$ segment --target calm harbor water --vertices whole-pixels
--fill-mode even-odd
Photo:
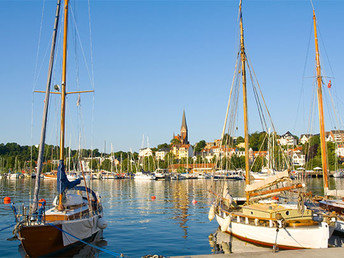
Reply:
[[[212,201],[212,196],[207,190],[214,184],[215,188],[225,181],[199,180],[167,181],[102,180],[102,181],[94,180],[91,187],[101,194],[104,210],[104,216],[108,223],[108,227],[104,231],[104,240],[96,243],[104,248],[127,257],[138,257],[156,254],[167,256],[182,255],[208,254],[219,251],[209,239],[209,235],[214,233],[218,227],[216,221],[208,222],[208,211]],[[31,200],[34,186],[34,180],[26,179],[8,180],[3,178],[0,182],[0,195],[2,199],[6,196],[10,196],[17,205]],[[0,256],[23,257],[23,251],[19,245],[19,241],[8,241],[7,239],[12,237],[12,228],[0,232]],[[45,198],[49,204],[52,200],[56,191],[55,181],[42,181],[41,198]],[[14,222],[12,211],[9,206],[2,203],[0,211],[1,219],[0,229]],[[244,196],[244,181],[228,181],[233,196]],[[322,194],[322,179],[308,179],[307,183],[309,190],[316,194]],[[245,249],[255,251],[258,247],[244,243],[238,240],[238,245],[233,252]],[[89,249],[80,250],[80,256],[88,252],[90,257],[95,256],[106,257],[110,255]],[[330,183],[338,189],[344,189],[344,179],[331,179]],[[151,196],[156,196],[155,200],[151,200]],[[198,202],[193,204],[193,199]]]

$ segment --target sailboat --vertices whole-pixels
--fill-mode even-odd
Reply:
[[[94,191],[87,187],[86,181],[84,176],[84,186],[77,186],[81,180],[69,181],[66,176],[64,163],[65,159],[64,153],[65,131],[65,103],[66,93],[67,45],[68,12],[69,0],[64,0],[64,18],[63,41],[62,85],[60,94],[61,98],[60,157],[57,175],[57,186],[58,194],[54,199],[51,209],[46,209],[46,201],[43,199],[38,200],[43,160],[49,99],[51,82],[55,51],[56,36],[58,29],[60,13],[61,0],[58,0],[56,10],[49,66],[48,78],[46,87],[44,108],[38,159],[37,166],[37,172],[33,202],[30,209],[23,209],[23,214],[19,214],[15,213],[17,223],[14,230],[14,233],[20,241],[27,255],[33,257],[52,255],[57,254],[81,241],[86,241],[91,240],[106,227],[106,223],[103,218],[103,209],[99,197]]]
[[[245,52],[243,28],[242,5],[242,0],[240,0],[239,6],[240,28],[240,51],[239,56],[241,65],[238,69],[241,74],[241,80],[243,91],[244,119],[245,149],[245,185],[246,201],[243,205],[239,205],[229,193],[228,187],[224,187],[221,194],[214,193],[215,197],[215,201],[209,211],[209,220],[216,219],[222,231],[226,232],[240,239],[257,244],[278,248],[285,249],[322,248],[327,248],[330,235],[329,225],[325,222],[318,222],[313,220],[313,212],[305,206],[303,202],[296,204],[279,202],[277,197],[286,192],[296,191],[299,189],[303,189],[304,185],[291,181],[288,170],[277,173],[264,180],[258,181],[251,184],[250,179],[249,146],[247,108],[246,71],[246,65],[247,56]]]
[[[317,21],[314,6],[313,9],[313,16],[314,32],[315,48],[316,64],[316,68],[317,78],[316,76],[317,86],[318,109],[320,133],[321,153],[322,166],[323,176],[324,199],[318,202],[321,208],[327,211],[326,215],[336,219],[335,227],[334,230],[339,232],[344,233],[344,200],[343,202],[344,194],[344,190],[329,190],[328,173],[328,167],[327,152],[325,136],[325,126],[323,106],[322,87],[323,82],[321,73],[320,56],[317,32]]]

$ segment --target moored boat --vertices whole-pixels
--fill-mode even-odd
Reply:
[[[44,151],[50,91],[55,52],[55,45],[58,31],[60,12],[61,0],[58,0],[57,3],[48,74],[48,78],[46,86],[42,124],[37,164],[37,172],[33,197],[32,205],[24,209],[24,206],[20,215],[15,208],[14,204],[11,205],[16,220],[16,224],[13,232],[20,241],[27,255],[31,257],[46,256],[55,256],[59,253],[78,244],[84,244],[102,231],[106,227],[106,223],[103,218],[103,209],[98,195],[87,186],[85,175],[82,170],[84,186],[78,186],[81,182],[80,178],[70,182],[65,171],[65,123],[66,95],[72,93],[66,92],[67,78],[66,74],[67,64],[67,46],[68,14],[69,0],[64,1],[63,57],[62,62],[62,79],[60,96],[61,100],[60,120],[61,124],[60,131],[60,143],[59,164],[57,173],[52,173],[45,176],[56,180],[57,194],[50,208],[44,199],[39,199],[40,182],[43,164],[43,157]]]
[[[156,180],[156,179],[155,175],[151,174],[153,173],[147,172],[142,171],[142,172],[139,171],[135,173],[134,178],[136,180]]]
[[[258,180],[251,183],[251,168],[256,160],[250,155],[248,125],[247,87],[246,78],[246,67],[252,73],[250,66],[246,63],[248,59],[244,43],[242,8],[242,0],[240,0],[239,6],[240,48],[235,73],[241,76],[241,82],[236,84],[236,88],[241,83],[243,91],[244,117],[245,170],[245,189],[246,203],[239,205],[236,200],[230,195],[226,180],[220,194],[212,192],[215,196],[215,200],[209,211],[209,220],[216,219],[222,231],[226,232],[246,241],[262,245],[285,249],[322,248],[328,248],[328,240],[333,231],[329,224],[324,221],[317,221],[313,220],[313,211],[309,209],[304,205],[305,185],[291,180],[290,177],[289,169],[282,172],[268,173],[262,180]],[[270,117],[270,122],[273,129],[274,127],[270,115],[263,113],[263,110],[258,108],[263,128],[268,132],[267,121],[262,120],[265,115]],[[225,130],[233,86],[232,84],[223,133]],[[291,203],[294,199],[300,200],[296,205]],[[239,81],[234,75],[233,82]],[[283,198],[284,202],[279,202],[279,197]],[[265,105],[265,113],[269,112]],[[237,98],[232,102],[237,103]],[[274,129],[273,135],[277,135]],[[234,90],[238,92],[238,87]],[[259,102],[258,95],[256,101]],[[224,134],[222,134],[222,142]]]

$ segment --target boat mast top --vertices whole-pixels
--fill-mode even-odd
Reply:
[[[314,8],[313,7],[313,11],[314,33],[315,44],[316,58],[316,69],[317,77],[316,75],[317,83],[317,91],[318,103],[319,119],[320,133],[321,151],[322,163],[323,175],[323,179],[325,195],[328,189],[328,174],[327,153],[325,137],[325,130],[324,115],[323,108],[322,85],[322,78],[321,73],[320,58],[318,40],[317,34],[317,30],[316,17]]]
[[[243,17],[242,19],[242,0],[240,0],[239,8],[240,18],[240,46],[241,68],[242,77],[243,97],[243,102],[244,118],[244,122],[245,144],[245,177],[246,177],[245,181],[246,185],[249,185],[250,183],[249,152],[249,145],[248,126],[247,105],[247,97],[246,76],[246,58],[244,42]],[[246,198],[249,199],[249,197],[247,194]]]
[[[60,160],[64,161],[64,155],[65,135],[65,116],[66,102],[65,104],[66,96],[66,80],[67,58],[67,43],[68,21],[68,10],[69,0],[65,0],[64,3],[64,23],[63,52],[62,73],[61,94],[61,112],[60,133]]]
[[[52,39],[50,55],[47,83],[46,86],[44,106],[42,122],[40,142],[39,149],[37,164],[37,170],[35,182],[34,196],[33,198],[32,213],[35,213],[37,209],[39,191],[40,189],[40,176],[42,171],[43,165],[43,157],[45,144],[46,132],[47,121],[49,101],[50,95],[50,91],[52,76],[54,62],[56,42],[58,28],[60,15],[60,10],[61,0],[57,0],[55,19]]]

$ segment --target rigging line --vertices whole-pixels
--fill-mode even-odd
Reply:
[[[337,122],[339,126],[338,129],[342,127],[343,127],[343,122],[340,115],[338,115],[339,119],[338,121],[337,114],[339,114],[338,110],[337,112],[338,109],[337,109],[332,96],[330,89],[328,88],[329,95],[331,100],[331,103],[334,111],[335,119],[336,117],[336,122]],[[338,122],[339,120],[340,122],[340,123]]]
[[[235,122],[235,118],[237,113],[238,99],[238,93],[239,89],[238,84],[239,86],[239,79],[237,75],[234,84],[233,98],[234,103],[232,103],[232,105],[230,109],[230,118],[228,124],[228,132],[230,132],[232,134],[234,131]],[[236,72],[237,74],[238,72],[238,67]],[[240,63],[239,64],[240,66]]]
[[[40,48],[40,44],[42,35],[42,31],[44,16],[45,4],[45,0],[43,0],[42,3],[42,9],[41,18],[39,34],[38,39],[37,48],[35,64],[34,71],[33,89],[34,91],[37,82],[36,75],[37,75],[38,61]]]
[[[88,75],[89,79],[92,85],[92,82],[90,70],[88,65],[87,62],[87,61],[84,50],[81,40],[81,39],[78,28],[75,18],[74,13],[72,6],[71,7],[71,14],[75,27],[78,40],[80,46],[84,61]]]
[[[93,90],[95,89],[94,74],[94,70],[93,53],[93,45],[92,34],[91,17],[91,9],[90,0],[88,0],[88,7],[89,25],[89,32],[90,50],[90,56],[91,66],[92,84]]]
[[[94,76],[94,68],[93,53],[93,49],[91,32],[91,21],[90,2],[88,6],[89,8],[89,20],[90,40],[90,44],[91,58],[90,56],[91,62],[91,74],[90,71],[89,66],[88,66],[84,50],[82,45],[80,36],[77,24],[75,20],[73,9],[71,6],[71,9],[72,17],[74,22],[76,31],[81,49],[86,68],[88,73],[89,79],[93,88],[94,91],[95,89]],[[92,101],[91,123],[91,149],[93,149],[94,141],[94,127],[93,129],[94,121],[95,100],[95,92],[93,92]],[[93,150],[91,153],[91,158],[93,158]]]
[[[254,76],[255,77],[258,88],[262,99],[267,113],[269,117],[271,126],[273,127],[273,132],[276,133],[275,127],[271,117],[270,113],[268,109],[263,95],[257,78],[253,68],[251,69],[250,63],[251,64],[250,60],[246,54],[246,57],[248,61],[248,69],[250,74],[251,82],[254,87],[255,90],[256,88],[253,83],[254,81],[252,77],[252,72]],[[260,104],[261,111],[260,111],[258,107],[259,113],[262,112],[263,115],[266,128],[266,131],[268,131],[268,127],[267,126],[264,114],[263,109],[259,100],[259,98],[257,95],[258,101]],[[288,164],[286,156],[284,152],[282,152],[282,156],[287,166],[288,166]],[[264,126],[263,129],[264,131]],[[258,96],[258,93],[257,94]]]
[[[317,96],[316,87],[313,87],[313,98],[310,113],[311,114],[309,122],[309,135],[312,131],[313,133],[313,128],[312,130],[314,124],[313,120],[315,115],[316,105],[316,98]],[[310,144],[308,144],[307,157],[308,160],[307,163],[310,161]],[[312,165],[313,161],[313,157],[310,165]],[[315,79],[313,82],[314,86],[315,84]]]
[[[36,85],[38,81],[38,79],[40,76],[42,69],[44,65],[44,61],[46,58],[50,48],[50,42],[48,42],[45,52],[44,56],[43,57],[41,65],[40,64],[39,69],[37,73],[35,84]]]
[[[31,158],[30,165],[30,169],[32,173],[32,169],[33,149],[33,137],[34,117],[34,91],[36,87],[37,82],[36,77],[38,65],[38,60],[40,48],[40,44],[42,35],[42,31],[44,15],[45,4],[45,0],[43,0],[42,3],[42,9],[40,27],[39,34],[38,38],[37,49],[35,64],[34,71],[33,79],[32,92],[31,119],[30,138],[31,145],[30,148],[30,160]]]
[[[324,94],[325,104],[327,108],[326,109],[330,122],[333,128],[334,127],[336,126],[336,122],[335,124],[334,119],[332,115],[332,112],[330,112],[329,103],[329,102],[328,98],[326,94]]]
[[[309,37],[306,54],[305,61],[303,69],[301,85],[300,93],[299,98],[296,115],[293,128],[296,128],[297,118],[298,120],[298,115],[300,107],[301,101],[303,95],[304,89],[304,81],[306,70],[309,53],[310,46],[311,42],[313,28],[313,24],[311,24],[310,29]],[[304,111],[303,114],[304,116]]]
[[[231,85],[229,97],[227,107],[225,119],[223,128],[222,132],[221,139],[223,139],[227,123],[228,115],[230,107],[231,100],[233,87],[234,85],[235,77],[236,79],[237,68],[239,57],[239,52],[237,55],[235,67]]]
[[[251,62],[249,58],[246,53],[246,57],[248,61],[248,64],[247,62],[249,69],[253,69],[252,70],[252,72],[256,81],[260,94],[264,104],[264,106],[267,112],[268,116],[270,120],[270,122],[273,128],[273,131],[276,132],[276,130],[273,122],[269,111],[264,97],[262,93],[261,88],[256,75],[254,70],[253,67],[251,68],[250,67]]]
[[[249,71],[251,81],[252,89],[253,87],[254,96],[257,106],[261,124],[263,132],[265,130],[264,126],[265,124],[266,130],[266,132],[268,127],[267,127],[264,114],[262,108],[257,91],[257,90],[253,82],[252,74],[250,69],[248,69]]]
[[[334,77],[334,74],[330,60],[328,55],[327,52],[323,39],[318,23],[317,25],[317,29],[319,33],[320,39],[323,46],[323,49],[328,63],[330,68],[331,73],[331,77]]]
[[[258,93],[256,88],[254,84],[254,80],[253,79],[251,70],[249,66],[248,67],[249,72],[252,88],[253,88],[254,96],[257,106],[259,115],[262,128],[263,132],[265,130],[267,131],[268,129],[268,125],[267,127],[266,121],[261,103],[259,99]],[[264,127],[265,124],[265,129]]]
[[[267,137],[268,133],[265,133],[265,136],[263,140],[259,150],[258,151],[258,157],[260,157],[260,155],[259,155],[264,144]],[[252,170],[252,169],[257,159],[254,159],[254,160],[250,168],[251,172]]]

